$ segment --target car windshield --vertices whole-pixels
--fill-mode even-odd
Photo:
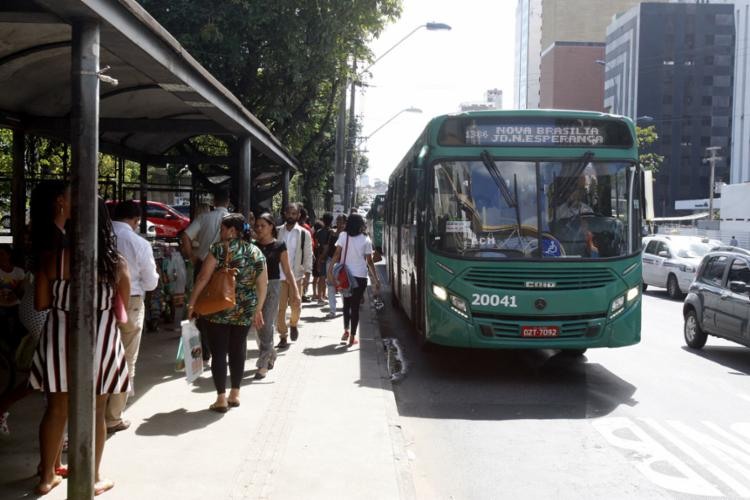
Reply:
[[[430,242],[434,248],[448,253],[495,258],[598,258],[623,256],[627,253],[627,230],[632,230],[628,215],[628,182],[631,164],[623,162],[602,162],[582,160],[560,161],[493,161],[486,153],[481,161],[445,161],[434,165]],[[638,209],[639,193],[634,193],[634,210]],[[638,244],[641,238],[634,238],[634,244]]]
[[[676,255],[681,258],[698,258],[702,257],[710,251],[715,246],[711,244],[700,242],[690,242],[688,243],[679,243],[676,247]]]

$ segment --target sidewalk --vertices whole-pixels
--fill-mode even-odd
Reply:
[[[173,371],[178,334],[170,332],[144,335],[138,366],[135,397],[125,413],[133,426],[107,439],[102,468],[103,474],[116,482],[115,488],[101,497],[105,499],[251,499],[414,498],[414,490],[402,442],[395,402],[386,370],[382,344],[373,312],[368,303],[361,307],[360,344],[349,349],[339,343],[343,320],[323,318],[327,308],[304,303],[299,340],[280,354],[275,367],[263,381],[253,381],[257,352],[254,338],[250,339],[240,406],[223,415],[207,410],[215,395],[209,373],[205,373],[192,387],[187,385],[182,374]],[[33,476],[38,460],[37,428],[43,409],[43,398],[38,393],[13,406],[9,421],[11,435],[0,439],[0,499],[28,498],[37,480]],[[66,499],[66,481],[44,498]]]

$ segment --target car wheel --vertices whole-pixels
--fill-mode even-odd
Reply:
[[[674,274],[670,274],[668,278],[667,285],[667,290],[669,297],[674,300],[678,300],[682,299],[683,295],[681,291],[676,277]]]
[[[701,349],[706,343],[707,339],[707,335],[700,326],[695,310],[691,309],[685,314],[684,331],[684,336],[687,346],[693,349]]]

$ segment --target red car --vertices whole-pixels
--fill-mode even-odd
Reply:
[[[168,238],[175,237],[190,224],[190,219],[163,203],[152,201],[147,201],[147,220],[155,225],[156,237],[164,237]],[[116,201],[108,201],[107,204],[112,212],[117,203]],[[137,202],[140,200],[133,200]]]

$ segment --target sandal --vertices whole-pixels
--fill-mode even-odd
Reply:
[[[107,479],[102,479],[104,480],[97,481],[94,486],[94,495],[96,496],[100,495],[105,492],[111,490],[114,486],[114,481]]]
[[[34,492],[38,495],[45,495],[47,494],[61,483],[63,479],[59,476],[54,476],[54,477],[51,483],[39,484],[35,487]]]
[[[216,403],[214,403],[209,406],[209,410],[214,411],[218,413],[227,413],[229,409],[229,405],[220,405]]]
[[[348,345],[351,346],[355,345],[359,343],[355,335],[352,335],[349,340]]]
[[[238,400],[228,400],[227,404],[229,408],[235,408],[240,406],[240,401]]]
[[[348,330],[347,332],[345,329],[345,331],[341,338],[341,341],[344,342],[348,340],[350,335]]]

